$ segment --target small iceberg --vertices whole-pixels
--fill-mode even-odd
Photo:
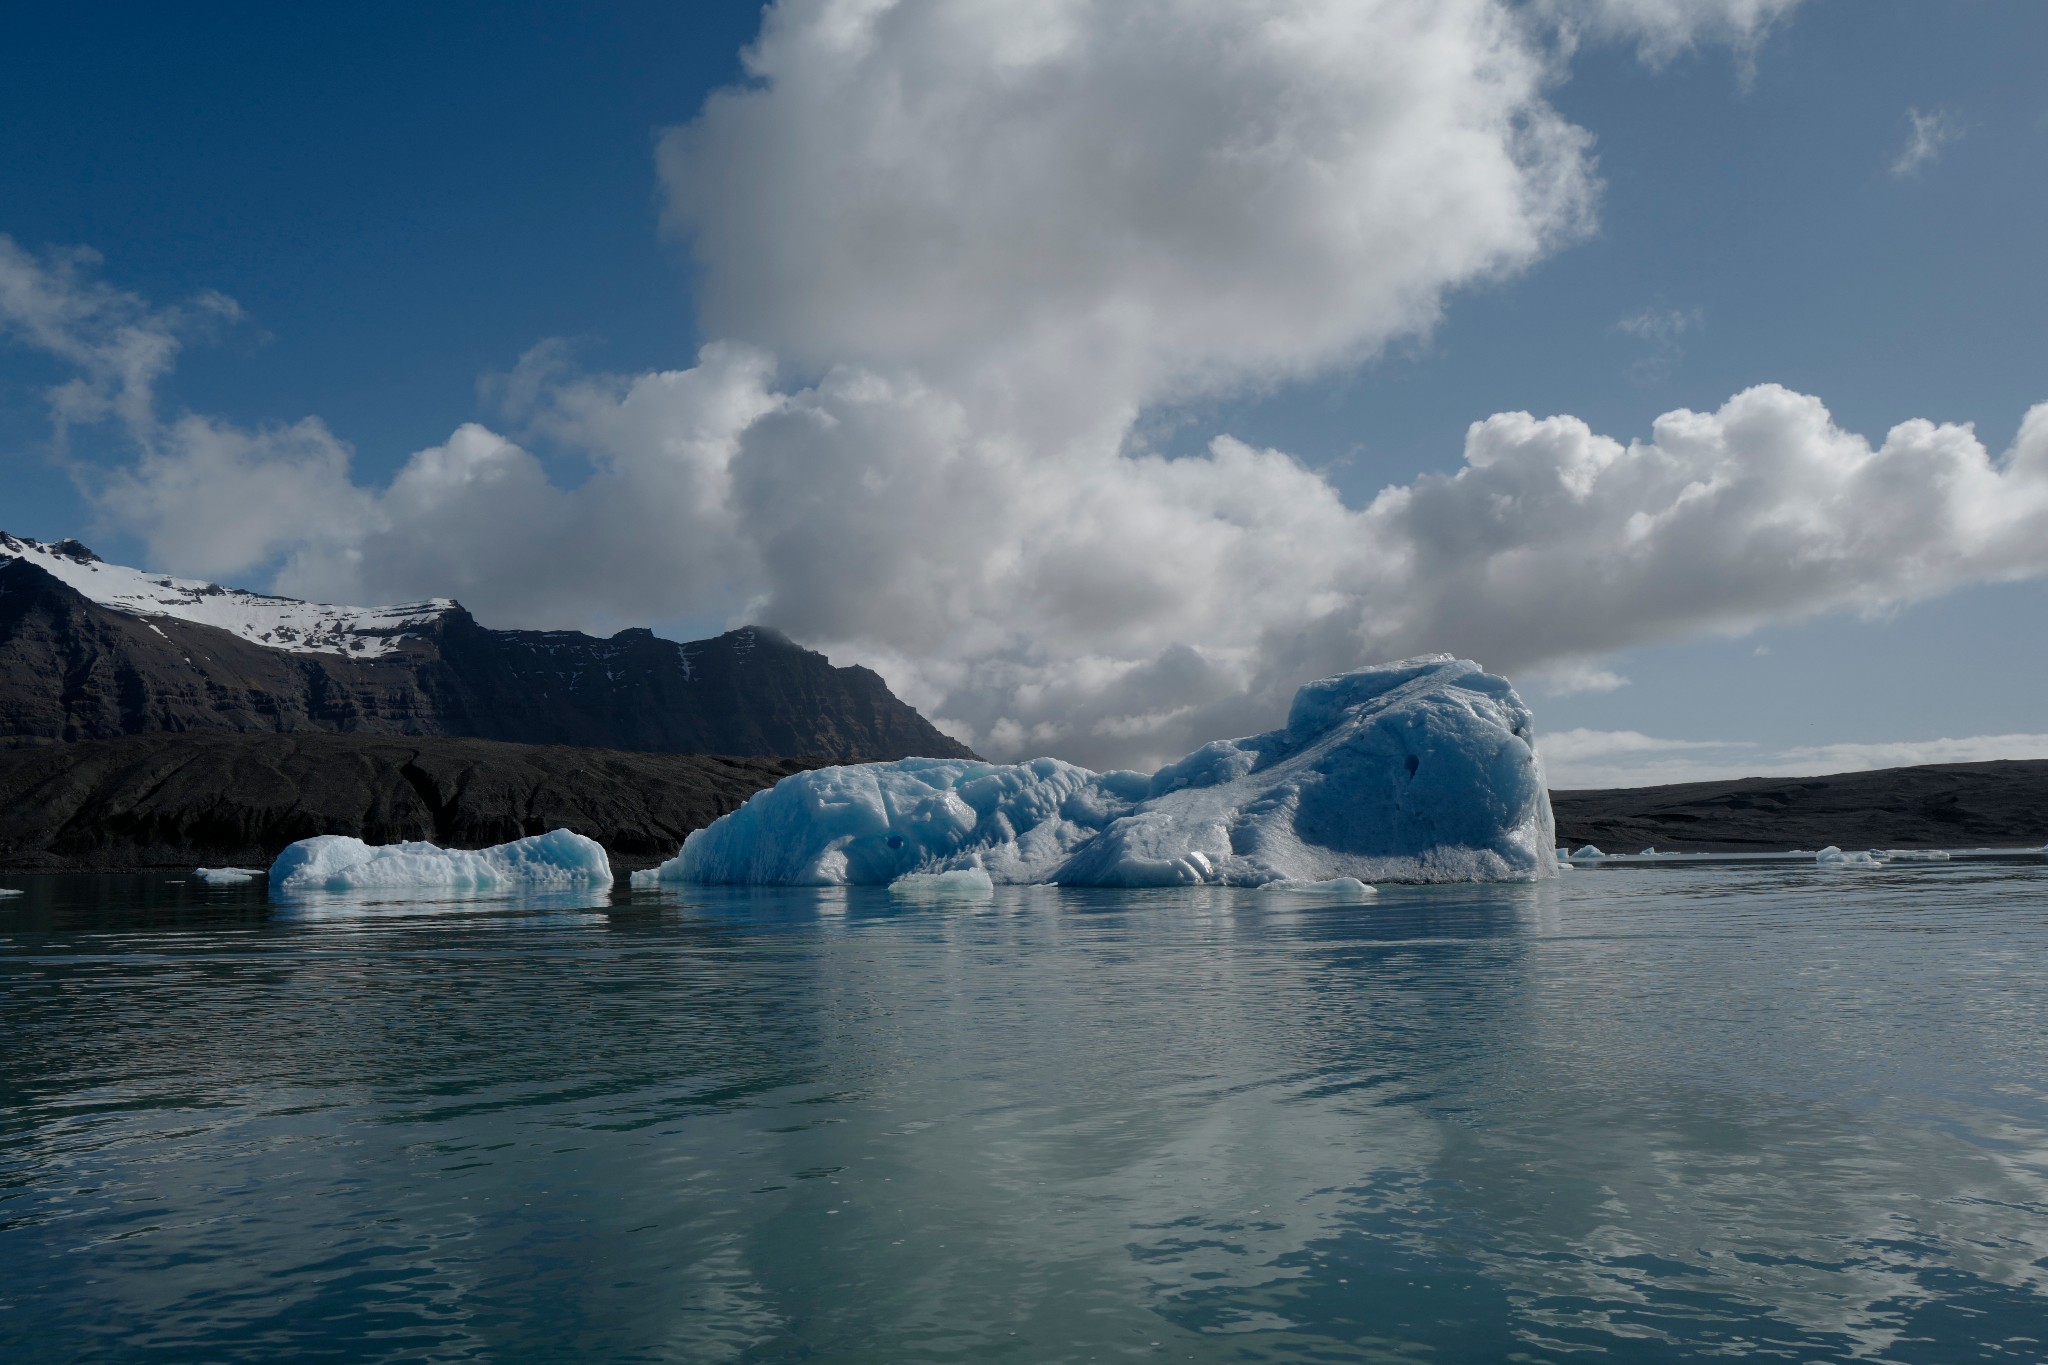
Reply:
[[[1884,860],[1869,851],[1846,853],[1839,847],[1830,845],[1820,850],[1815,856],[1816,866],[1836,868],[1876,868],[1884,865]]]
[[[210,886],[223,886],[251,882],[265,875],[264,870],[238,867],[228,867],[218,868],[198,867],[193,870],[193,878]]]
[[[446,850],[425,841],[373,846],[348,836],[320,836],[296,842],[282,852],[269,870],[270,892],[281,895],[370,890],[483,891],[534,888],[551,890],[608,887],[613,879],[606,853],[599,843],[564,828],[479,850]]]
[[[0,888],[0,898],[5,898],[16,897],[25,895],[24,890],[13,888]]]
[[[1584,859],[1593,860],[1602,859],[1606,857],[1602,850],[1589,843],[1582,846],[1570,855],[1573,860]]]
[[[979,867],[934,873],[910,873],[898,878],[888,886],[892,895],[923,899],[977,899],[994,897],[994,883],[987,872]]]
[[[1872,855],[1886,862],[1911,861],[1951,861],[1951,855],[1948,851],[1939,849],[1927,850],[1909,850],[1889,849],[1887,850],[1872,850]]]
[[[1332,897],[1363,897],[1377,895],[1376,888],[1352,877],[1340,877],[1316,881],[1285,879],[1264,883],[1256,889],[1262,892],[1283,892]]]
[[[994,883],[1116,887],[1259,886],[1275,882],[1442,882],[1530,880],[1556,873],[1554,822],[1528,710],[1508,681],[1448,655],[1434,655],[1327,678],[1299,689],[1284,728],[1245,738],[1215,741],[1154,773],[1090,771],[1050,757],[1008,765],[953,759],[916,759],[818,769],[792,775],[686,839],[680,854],[634,884],[892,885],[906,875],[978,869]]]

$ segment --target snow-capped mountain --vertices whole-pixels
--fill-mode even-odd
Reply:
[[[0,532],[0,558],[26,559],[97,604],[138,617],[167,617],[222,629],[252,643],[296,653],[327,653],[368,659],[393,652],[401,639],[456,607],[448,598],[376,608],[327,605],[268,595],[106,563],[75,539],[51,544]]]
[[[103,739],[158,732],[305,732],[466,737],[656,752],[822,758],[843,761],[972,756],[893,694],[881,678],[863,667],[839,667],[767,629],[746,626],[709,640],[681,644],[636,628],[602,639],[576,632],[489,630],[452,599],[367,609],[306,603],[107,564],[75,540],[48,544],[0,533],[0,744]]]

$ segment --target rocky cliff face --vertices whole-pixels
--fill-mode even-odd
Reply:
[[[482,627],[456,603],[443,601],[372,611],[317,606],[147,575],[102,563],[73,541],[55,547],[0,535],[0,744],[90,740],[162,732],[303,732],[467,737],[641,751],[810,756],[844,761],[970,756],[862,667],[840,667],[766,629],[749,627],[684,645],[631,629],[605,640],[573,632],[498,631]]]

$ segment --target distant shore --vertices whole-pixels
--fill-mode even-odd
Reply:
[[[663,754],[462,739],[328,734],[187,734],[0,749],[0,869],[15,871],[127,870],[218,865],[264,866],[293,840],[320,833],[350,834],[374,843],[423,838],[451,847],[478,847],[565,826],[599,841],[620,872],[650,866],[673,854],[685,836],[790,773],[822,765],[827,760]],[[1593,845],[1607,852],[1767,852],[1826,846],[1900,848],[2037,847],[2048,841],[2048,760],[1924,766],[1801,778],[1763,778],[1626,789],[1552,791],[1559,845]]]
[[[449,847],[481,847],[564,826],[599,840],[619,872],[653,865],[673,855],[685,836],[786,775],[825,763],[819,759],[648,753],[458,738],[375,735],[160,733],[110,740],[0,750],[0,868],[19,871],[121,870],[196,866],[266,866],[287,844],[317,834],[347,834],[376,844],[423,839]]]
[[[1762,852],[1835,845],[1845,848],[1939,848],[2040,846],[2048,842],[2048,760],[2016,760],[1911,767],[1808,777],[1747,779],[1637,788],[1551,792],[1559,844],[1575,849],[1589,843],[1609,853],[1636,853],[1647,847],[1676,852]]]

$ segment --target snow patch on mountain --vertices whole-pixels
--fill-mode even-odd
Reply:
[[[372,658],[396,652],[400,641],[457,605],[447,598],[375,608],[320,604],[266,595],[109,564],[74,539],[49,544],[0,532],[0,559],[26,559],[99,605],[140,617],[169,617],[222,629],[252,643],[289,652],[337,654],[354,658]]]

